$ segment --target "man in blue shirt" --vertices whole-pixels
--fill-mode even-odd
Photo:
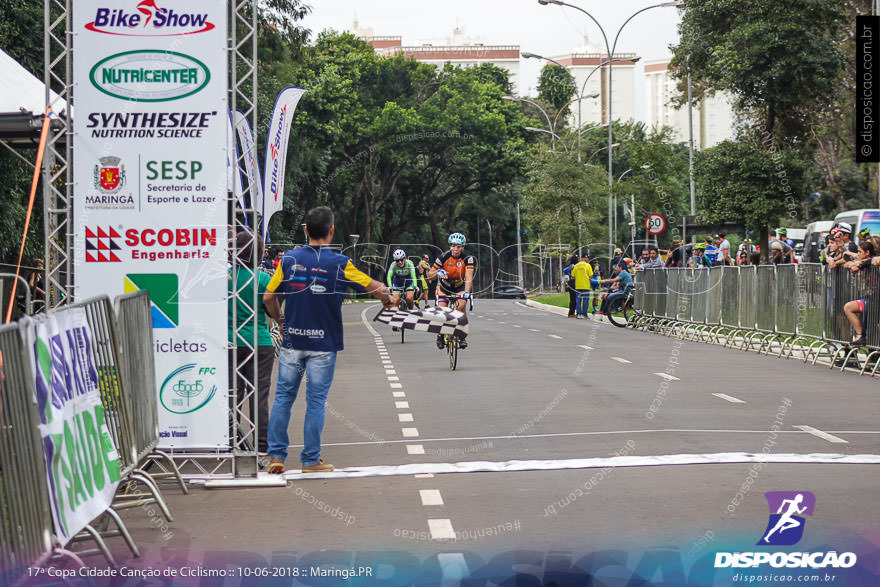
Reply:
[[[628,270],[628,265],[624,260],[615,265],[613,277],[605,280],[600,280],[598,284],[617,284],[617,291],[608,295],[603,301],[600,310],[599,314],[605,314],[611,303],[615,300],[626,295],[627,291],[631,288],[633,280],[631,275]]]
[[[266,307],[271,316],[283,326],[283,341],[279,356],[278,378],[274,403],[270,414],[268,431],[269,473],[283,474],[289,439],[287,431],[291,412],[303,375],[306,375],[306,409],[304,427],[304,447],[300,455],[303,473],[332,471],[334,466],[324,463],[320,456],[326,398],[333,378],[337,352],[343,350],[343,329],[341,307],[345,291],[349,287],[364,291],[379,299],[386,308],[391,308],[389,293],[383,285],[357,269],[348,258],[329,248],[335,229],[333,212],[324,206],[311,209],[304,218],[308,245],[286,252],[280,261],[263,298]],[[283,318],[278,299],[282,294],[285,302]]]

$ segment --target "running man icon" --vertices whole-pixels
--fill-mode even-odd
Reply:
[[[794,545],[802,538],[805,524],[805,520],[802,515],[813,515],[815,504],[815,497],[811,492],[800,491],[796,492],[769,492],[765,494],[770,508],[770,517],[763,537],[757,545]]]

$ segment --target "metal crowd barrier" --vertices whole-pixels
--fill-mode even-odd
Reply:
[[[872,266],[854,273],[842,266],[831,270],[820,264],[799,264],[686,269],[670,268],[641,270],[636,273],[636,306],[640,311],[632,326],[659,331],[664,334],[703,340],[790,357],[797,351],[806,362],[812,358],[814,365],[820,357],[841,369],[855,365],[863,373],[870,369],[873,376],[880,368],[880,299],[877,294],[880,283],[880,267]],[[863,311],[859,316],[868,346],[856,347],[848,343],[855,333],[845,312],[848,303],[860,300]]]
[[[69,543],[93,538],[98,549],[72,551],[61,548],[54,536],[42,441],[31,365],[32,357],[26,342],[32,320],[28,318],[0,328],[0,514],[0,584],[12,583],[22,578],[29,566],[39,565],[59,556],[66,556],[82,567],[81,556],[102,553],[112,566],[116,564],[103,539],[109,536],[122,536],[135,557],[140,554],[116,510],[156,502],[169,523],[173,519],[152,478],[138,467],[148,458],[156,458],[158,427],[152,342],[152,323],[150,301],[146,291],[118,297],[115,313],[106,295],[65,307],[56,312],[82,311],[92,333],[91,346],[98,373],[98,386],[108,429],[119,456],[121,479],[115,502]],[[145,485],[150,493],[133,493],[136,482]],[[111,520],[116,523],[116,530],[108,530]]]
[[[24,340],[17,325],[12,324],[0,327],[0,423],[0,526],[0,584],[12,584],[27,573],[27,567],[43,562],[53,551],[52,524],[43,459],[42,444],[39,432],[39,419],[33,401],[33,387]]]

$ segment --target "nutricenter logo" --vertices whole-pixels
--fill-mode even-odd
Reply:
[[[99,91],[116,98],[141,102],[159,102],[175,100],[195,94],[207,86],[210,80],[210,73],[206,65],[193,57],[178,52],[154,50],[135,50],[112,55],[96,63],[90,71],[89,78],[91,82]]]
[[[801,541],[806,524],[803,515],[813,516],[816,502],[815,495],[808,491],[775,491],[764,493],[770,509],[769,522],[757,546],[789,546]],[[757,568],[763,565],[768,565],[773,568],[850,568],[857,563],[857,554],[850,552],[818,552],[716,552],[714,564],[715,568]]]
[[[97,8],[94,20],[84,25],[87,30],[100,33],[124,36],[147,37],[178,36],[202,33],[214,29],[215,25],[209,21],[207,13],[172,9],[159,7],[154,0],[143,0],[135,5],[136,10],[121,8]]]

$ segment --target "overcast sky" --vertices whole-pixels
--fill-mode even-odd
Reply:
[[[462,26],[467,37],[480,37],[493,44],[516,44],[523,51],[550,56],[569,53],[584,45],[583,37],[587,34],[591,45],[604,45],[599,29],[583,14],[570,8],[551,5],[542,6],[535,0],[306,0],[312,7],[312,12],[303,23],[314,35],[325,29],[347,30],[356,16],[361,28],[373,28],[376,35],[400,35],[405,46],[426,39],[443,39],[449,36],[456,25]],[[667,58],[671,55],[668,46],[677,42],[677,26],[681,18],[677,8],[656,8],[636,16],[621,33],[615,52],[634,52],[641,56],[643,61]],[[592,14],[605,30],[610,44],[624,21],[641,8],[656,4],[658,0],[569,0]],[[520,63],[522,80],[520,92],[533,95],[542,62],[524,58]],[[643,116],[644,91],[641,83],[636,87],[637,115]],[[640,63],[636,80],[642,80]]]

